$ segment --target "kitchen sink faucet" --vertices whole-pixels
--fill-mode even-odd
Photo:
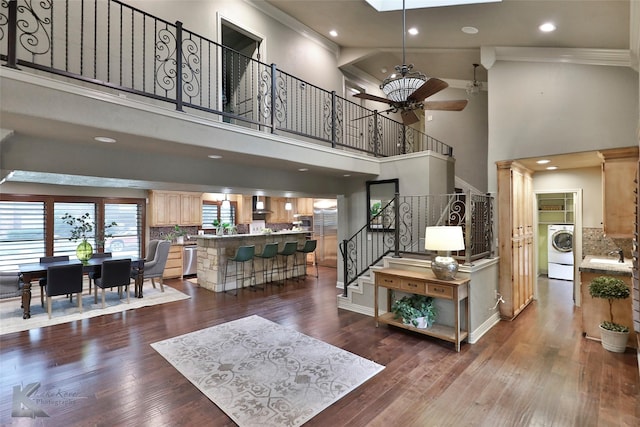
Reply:
[[[624,263],[624,254],[622,249],[617,249],[608,253],[608,255],[613,255],[617,254],[619,257],[618,262],[620,263]]]

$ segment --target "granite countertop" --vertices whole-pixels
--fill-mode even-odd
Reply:
[[[304,234],[308,234],[310,231],[299,231],[285,230],[281,231],[266,233],[240,234],[224,235],[219,236],[219,235],[210,234],[191,236],[198,239],[218,239],[233,238],[256,237],[264,237],[277,235]]]
[[[604,256],[587,255],[580,264],[578,271],[590,273],[605,274],[623,276],[631,276],[632,272],[632,261],[626,258],[624,263],[617,262],[617,258]]]

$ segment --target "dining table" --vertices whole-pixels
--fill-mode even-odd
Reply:
[[[30,314],[31,292],[31,281],[46,277],[48,267],[55,266],[77,264],[81,262],[72,258],[71,260],[58,261],[45,263],[36,263],[22,264],[18,266],[23,284],[22,301],[23,315],[23,319],[28,319],[32,316]],[[88,274],[92,272],[99,272],[104,261],[123,259],[130,259],[132,271],[134,278],[134,295],[139,298],[142,298],[142,289],[144,270],[144,258],[122,255],[124,256],[101,257],[91,258],[83,263],[83,273]]]

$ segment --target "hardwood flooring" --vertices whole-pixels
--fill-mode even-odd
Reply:
[[[0,425],[103,426],[226,426],[235,424],[150,347],[150,343],[249,315],[256,314],[387,366],[382,372],[311,420],[307,426],[640,426],[640,384],[635,350],[620,355],[605,351],[599,343],[582,338],[579,309],[572,306],[570,282],[541,279],[539,283],[541,297],[512,322],[500,322],[475,344],[463,343],[460,354],[455,352],[452,344],[387,326],[375,327],[373,318],[336,308],[336,270],[320,268],[320,280],[310,277],[304,282],[269,287],[264,291],[241,291],[238,297],[206,291],[187,281],[169,280],[165,283],[191,295],[191,299],[0,337]],[[32,419],[11,416],[13,391],[32,383],[41,383],[36,393],[49,417]]]

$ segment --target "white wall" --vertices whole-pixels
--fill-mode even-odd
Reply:
[[[638,124],[638,73],[630,68],[570,64],[497,61],[489,70],[489,92],[488,115],[489,119],[488,176],[488,187],[491,192],[497,189],[495,161],[595,150],[609,148],[633,146],[637,144],[636,131]]]

